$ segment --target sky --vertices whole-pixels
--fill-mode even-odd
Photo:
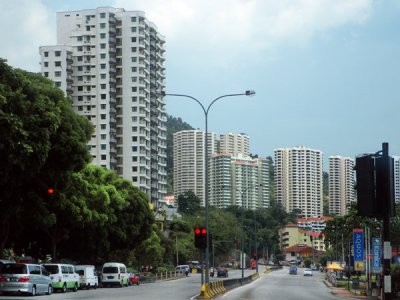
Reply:
[[[389,155],[400,155],[400,0],[144,0],[79,0],[0,0],[0,57],[6,59],[11,66],[35,72],[40,72],[39,46],[56,45],[56,12],[87,9],[105,6],[144,11],[148,20],[154,23],[166,40],[166,92],[189,95],[196,98],[206,107],[219,96],[254,90],[257,94],[252,97],[239,96],[222,98],[211,106],[208,116],[208,130],[217,133],[245,133],[250,136],[250,150],[261,157],[272,156],[276,148],[301,146],[321,150],[324,156],[324,169],[327,170],[327,158],[332,155],[354,157],[360,154],[380,151],[383,142],[389,142]],[[200,105],[186,98],[166,96],[166,113],[180,118],[194,127],[204,130],[205,117]]]

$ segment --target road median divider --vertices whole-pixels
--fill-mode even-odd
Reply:
[[[214,297],[220,294],[222,294],[229,290],[233,289],[237,287],[245,285],[254,281],[260,277],[259,273],[255,273],[251,275],[243,278],[233,279],[229,279],[223,280],[213,281],[208,284],[203,284],[200,293],[197,297],[197,299],[209,299]]]

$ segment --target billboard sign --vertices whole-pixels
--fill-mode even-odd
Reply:
[[[354,261],[355,271],[364,271],[364,243],[363,230],[361,229],[353,229],[353,234],[354,254]]]
[[[380,238],[372,238],[372,273],[378,274],[382,272],[382,253],[381,242]]]

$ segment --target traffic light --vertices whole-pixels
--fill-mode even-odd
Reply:
[[[195,247],[201,249],[205,249],[207,245],[207,229],[205,228],[195,228],[194,232],[195,236]]]
[[[394,187],[394,161],[392,157],[386,156],[382,156],[375,159],[376,189],[376,196],[377,210],[379,215],[383,217],[386,213],[389,217],[393,217],[395,214]]]
[[[47,195],[51,196],[52,195],[56,192],[55,191],[53,188],[48,188],[47,191]]]
[[[362,156],[356,157],[355,169],[356,173],[356,180],[357,202],[357,209],[360,216],[374,217],[376,213],[375,190],[375,160],[372,154],[368,154]]]

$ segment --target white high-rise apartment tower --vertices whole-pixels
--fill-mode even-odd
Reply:
[[[236,157],[240,155],[244,157],[248,157],[250,154],[250,138],[248,135],[241,133],[229,133],[225,134],[221,134],[220,137],[220,147],[219,152],[222,153],[229,153],[234,156]]]
[[[343,216],[348,213],[348,206],[354,199],[354,160],[348,157],[336,156],[330,156],[329,159],[329,214]]]
[[[236,157],[228,153],[216,153],[210,158],[209,179],[209,193],[210,205],[220,208],[225,208],[234,205],[248,209],[252,209],[265,208],[269,207],[269,160],[265,158],[258,158],[254,159],[240,155]]]
[[[57,46],[40,46],[41,64],[41,71],[44,76],[49,78],[68,95],[75,111],[91,120],[95,127],[95,131],[88,145],[93,157],[93,163],[115,170],[122,177],[129,180],[147,194],[155,205],[166,193],[166,119],[163,98],[157,93],[165,88],[164,79],[164,38],[159,34],[155,25],[147,20],[144,13],[139,11],[128,11],[109,7],[57,13]]]
[[[322,170],[323,166],[323,153],[319,150],[314,150],[302,146],[291,148],[280,148],[274,150],[275,162],[274,173],[275,171],[275,201],[283,207],[286,212],[291,212],[295,209],[300,211],[300,215],[305,218],[318,217],[323,216],[323,174]]]
[[[394,162],[394,180],[395,198],[395,203],[400,203],[400,156],[393,156]]]
[[[173,172],[174,182],[174,192],[176,199],[182,194],[187,191],[193,191],[200,199],[201,205],[204,206],[205,204],[204,198],[205,194],[205,148],[204,146],[205,132],[198,130],[185,130],[174,133],[173,138],[173,156],[174,168]],[[217,138],[215,133],[208,133],[208,151],[209,157],[216,152],[217,146]]]

